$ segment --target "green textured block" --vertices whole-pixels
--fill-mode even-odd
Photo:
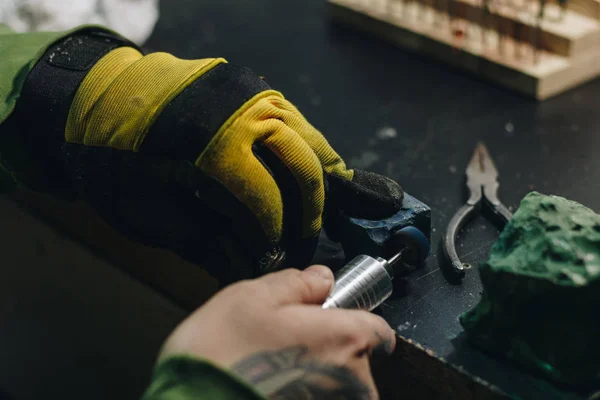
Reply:
[[[480,266],[479,271],[484,289],[480,303],[472,310],[462,315],[460,320],[472,344],[485,350],[504,357],[554,381],[574,385],[600,384],[600,215],[578,203],[556,196],[548,196],[533,192],[523,199],[519,208],[492,248],[489,260]]]

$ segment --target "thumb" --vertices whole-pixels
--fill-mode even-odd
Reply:
[[[272,298],[277,305],[298,304],[322,304],[330,293],[333,287],[334,279],[333,273],[328,267],[320,265],[314,265],[302,271],[295,269],[287,269],[266,275],[259,280],[268,286],[268,290]]]
[[[351,180],[333,174],[326,176],[328,181],[326,207],[328,213],[336,214],[341,211],[350,217],[376,220],[388,218],[399,211],[402,205],[404,193],[400,185],[388,177],[370,172],[355,169]]]

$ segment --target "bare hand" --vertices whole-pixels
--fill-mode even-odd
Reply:
[[[332,309],[323,310],[321,306],[333,287],[333,275],[329,267],[313,266],[304,271],[289,269],[267,275],[258,279],[239,282],[224,289],[182,323],[167,340],[160,358],[176,355],[190,355],[210,360],[247,380],[259,391],[273,399],[377,399],[378,395],[370,369],[370,356],[375,352],[391,353],[395,345],[395,333],[381,317],[364,311]]]

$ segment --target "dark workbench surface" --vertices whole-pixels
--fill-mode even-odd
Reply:
[[[224,56],[229,62],[248,66],[285,94],[327,138],[350,165],[386,174],[400,182],[408,192],[428,204],[432,208],[433,246],[436,251],[441,234],[453,213],[465,201],[463,171],[478,140],[485,141],[500,172],[500,198],[514,210],[525,194],[532,190],[565,196],[600,212],[600,79],[542,103],[528,100],[437,63],[413,55],[357,32],[333,25],[327,19],[325,0],[288,1],[266,0],[259,2],[231,0],[210,1],[190,0],[162,1],[161,20],[147,46],[152,51],[168,51],[185,58]],[[479,374],[510,393],[530,398],[553,398],[548,384],[522,374],[471,349],[465,344],[457,318],[458,314],[474,306],[480,297],[480,283],[475,270],[469,271],[463,285],[451,285],[443,278],[435,252],[424,269],[412,273],[405,286],[407,290],[382,306],[382,314],[403,336],[414,339],[452,362],[477,370]],[[459,241],[459,256],[475,265],[485,258],[498,232],[493,225],[481,218],[473,222]],[[390,128],[397,132],[396,138],[377,133]]]
[[[570,197],[600,212],[600,79],[541,104],[522,98],[468,76],[345,28],[333,26],[327,18],[325,0],[213,0],[161,0],[161,18],[146,47],[148,51],[167,51],[184,58],[225,57],[232,63],[246,65],[265,77],[274,88],[283,92],[327,138],[350,165],[386,174],[399,181],[409,193],[428,204],[432,210],[434,252],[426,266],[398,283],[394,296],[379,310],[399,334],[421,343],[449,361],[483,377],[504,390],[525,399],[569,398],[546,382],[536,379],[467,346],[456,317],[476,304],[481,293],[476,269],[469,271],[463,285],[450,285],[440,271],[436,252],[440,237],[453,212],[465,201],[463,171],[477,141],[484,139],[500,172],[500,198],[514,210],[521,198],[532,189]],[[0,269],[0,400],[9,392],[15,400],[46,398],[79,399],[84,392],[87,399],[137,399],[149,382],[151,370],[162,342],[187,313],[104,258],[104,254],[83,246],[63,230],[56,229],[0,195]],[[474,265],[485,258],[498,232],[492,224],[480,218],[470,225],[458,242],[459,255]],[[139,251],[106,237],[106,242],[132,253],[128,260],[144,260]],[[393,373],[404,374],[406,370],[392,368]],[[402,386],[397,392],[405,396]]]

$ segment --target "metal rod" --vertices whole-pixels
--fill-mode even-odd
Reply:
[[[451,37],[453,37],[454,33],[454,24],[455,26],[454,20],[454,16],[453,12],[454,12],[452,0],[446,0],[447,12],[448,12],[449,28]]]
[[[487,39],[486,35],[487,31],[487,26],[490,12],[489,1],[491,0],[482,0],[482,5],[483,11],[482,13],[481,30],[482,48],[484,51],[487,43]]]
[[[514,55],[517,60],[521,60],[521,27],[520,23],[517,23],[514,28],[514,39],[515,37],[514,46]]]
[[[537,21],[537,26],[535,30],[534,49],[534,62],[535,64],[539,63],[540,53],[539,49],[540,45],[541,27],[542,22],[544,18],[545,10],[546,0],[539,0],[539,11]]]
[[[396,264],[401,260],[402,256],[406,249],[407,248],[404,248],[401,250],[388,260],[387,263],[389,268],[393,268],[395,264]]]
[[[504,25],[502,20],[498,19],[497,23],[498,31],[498,51],[500,55],[504,55],[505,51],[505,36],[503,32],[503,27]]]

